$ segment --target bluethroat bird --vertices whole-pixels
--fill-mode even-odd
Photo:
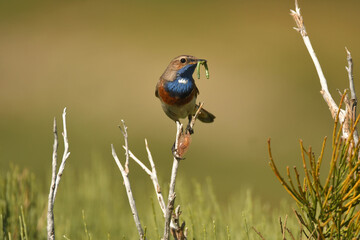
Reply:
[[[156,86],[155,96],[159,98],[164,112],[171,119],[175,121],[179,121],[179,119],[188,117],[189,121],[187,130],[191,135],[193,131],[190,127],[191,118],[199,107],[196,103],[196,99],[199,91],[192,76],[197,66],[198,62],[206,62],[206,60],[197,58],[189,55],[181,55],[172,60],[160,78]],[[214,122],[215,116],[209,112],[203,109],[202,108],[198,118],[202,122],[209,123]]]

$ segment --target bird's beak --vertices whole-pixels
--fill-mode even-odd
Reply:
[[[207,60],[203,59],[190,59],[192,60],[188,63],[191,64],[199,64],[197,63],[203,64],[207,62]]]
[[[197,63],[202,64],[203,64],[207,62],[207,60],[203,59],[196,59],[193,64],[199,64]]]

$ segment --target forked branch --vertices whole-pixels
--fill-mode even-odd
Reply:
[[[62,158],[61,164],[56,174],[57,168],[57,156],[58,142],[57,127],[56,120],[54,117],[53,129],[54,139],[52,159],[52,177],[51,182],[48,199],[47,225],[47,240],[55,240],[55,233],[54,216],[54,212],[53,214],[55,200],[58,187],[65,167],[66,161],[70,155],[66,124],[66,108],[64,108],[62,116],[63,124],[63,133],[62,133],[64,141],[64,152]]]
[[[150,177],[153,183],[154,189],[157,196],[157,199],[159,203],[159,205],[163,213],[164,218],[165,216],[165,212],[166,210],[164,198],[163,199],[161,188],[158,179],[155,165],[150,151],[148,145],[147,141],[145,138],[145,143],[149,161],[151,166],[151,170],[144,164],[129,150],[129,154],[130,158],[134,160]]]
[[[128,175],[129,173],[129,166],[128,164],[129,158],[133,159],[149,176],[152,181],[157,198],[165,220],[164,229],[164,234],[162,239],[167,240],[169,239],[170,230],[175,239],[185,240],[187,235],[184,221],[180,226],[180,206],[177,207],[177,211],[173,215],[176,195],[175,190],[176,180],[180,159],[189,147],[190,143],[190,133],[183,131],[183,125],[179,122],[177,122],[177,132],[174,146],[174,150],[179,157],[174,156],[169,190],[168,201],[166,205],[162,194],[158,179],[155,165],[146,138],[145,140],[145,144],[149,162],[151,167],[151,170],[129,150],[127,128],[123,120],[120,129],[123,135],[125,142],[125,147],[124,145],[126,159],[125,166],[122,166],[113,146],[111,145],[113,157],[122,175],[128,198],[140,239],[145,239],[146,237],[142,228],[132,192]],[[202,109],[203,103],[201,103],[197,111],[189,124],[192,129],[196,120]]]
[[[128,163],[129,155],[129,151],[127,143],[127,136],[128,138],[127,132],[127,128],[124,121],[122,119],[123,129],[123,130],[120,128],[124,137],[126,145],[125,150],[126,159],[125,168],[121,165],[119,158],[118,158],[113,145],[111,143],[112,154],[115,161],[121,173],[124,183],[130,206],[135,223],[140,239],[146,239],[144,235],[144,232],[140,222],[140,220],[131,188],[130,181],[128,175],[129,171],[128,167],[126,170],[126,164]]]
[[[316,69],[320,82],[321,86],[321,90],[320,92],[328,106],[331,113],[333,119],[335,119],[339,108],[335,102],[328,89],[327,82],[318,59],[313,48],[309,37],[305,27],[303,18],[300,11],[297,0],[295,0],[295,10],[290,10],[290,14],[294,19],[297,27],[293,28],[298,31],[300,34],[311,57]],[[348,55],[348,67],[346,67],[349,75],[349,82],[351,93],[351,99],[355,99],[351,105],[355,107],[349,108],[351,109],[346,108],[346,110],[340,109],[339,117],[340,125],[346,121],[352,121],[346,116],[351,115],[353,120],[356,119],[355,113],[356,103],[356,98],[352,74],[352,61],[350,53],[346,48]],[[350,134],[352,125],[350,124],[345,124],[342,133],[344,138],[348,138],[349,134]],[[355,146],[359,138],[358,137],[354,138]],[[349,106],[347,98],[345,100],[346,106]],[[354,134],[357,136],[357,132]]]

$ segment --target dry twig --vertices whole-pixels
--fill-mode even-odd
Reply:
[[[349,83],[350,93],[349,112],[349,118],[351,122],[351,124],[354,124],[356,119],[356,115],[357,101],[356,93],[354,84],[353,71],[353,62],[352,57],[350,52],[346,47],[347,57],[348,66],[345,67],[348,73]],[[358,142],[359,136],[358,138],[358,133],[356,130],[354,133],[353,139],[354,137],[354,144],[355,146]],[[353,125],[350,127],[354,127]]]
[[[63,124],[63,133],[62,133],[64,141],[64,151],[61,163],[57,173],[56,174],[57,166],[57,158],[58,140],[56,120],[54,117],[53,131],[54,135],[54,139],[52,159],[52,177],[51,182],[48,199],[47,225],[47,240],[55,240],[55,234],[54,215],[53,211],[57,190],[65,167],[66,161],[70,154],[69,150],[69,146],[67,134],[66,121],[66,108],[64,108],[62,116]]]
[[[180,159],[174,157],[172,170],[170,184],[168,199],[168,203],[165,214],[165,220],[164,233],[163,240],[168,240],[169,238],[170,227],[170,223],[172,215],[172,212],[174,208],[174,204],[176,196],[175,191],[176,178]],[[175,151],[177,151],[178,142],[180,135],[182,131],[182,125],[180,122],[176,122],[177,124],[177,131],[175,143]]]
[[[322,88],[320,92],[322,95],[326,103],[327,103],[333,119],[335,119],[339,108],[332,97],[328,89],[327,82],[318,59],[313,48],[309,37],[305,27],[302,15],[301,15],[297,0],[295,2],[295,10],[290,10],[290,14],[294,19],[296,23],[297,27],[293,28],[298,31],[302,37],[306,47],[312,59],[319,77],[320,83]],[[340,109],[339,119],[341,124],[346,120],[346,110]],[[343,137],[347,139],[351,130],[344,128],[343,131]]]
[[[265,239],[259,231],[253,226],[252,228],[259,237],[263,240],[265,240]]]
[[[175,210],[174,214],[173,215],[173,225],[171,229],[171,233],[174,237],[175,239],[180,240],[185,240],[187,236],[187,228],[185,228],[185,222],[184,220],[180,226],[180,217],[181,213],[182,213],[180,209],[180,205],[178,205]]]
[[[125,140],[125,146],[124,146],[126,158],[125,167],[122,166],[117,156],[113,145],[111,145],[113,158],[114,158],[122,175],[127,193],[129,202],[140,238],[141,239],[145,238],[136,207],[134,198],[132,194],[130,183],[128,176],[129,170],[128,164],[129,158],[133,159],[151,178],[159,204],[165,219],[163,240],[168,240],[169,236],[170,230],[175,239],[186,240],[187,230],[185,227],[185,221],[180,226],[179,221],[181,211],[179,206],[174,215],[172,214],[174,210],[174,205],[176,196],[175,189],[176,180],[179,163],[181,159],[174,156],[169,190],[168,201],[167,205],[165,205],[165,201],[163,197],[157,176],[155,165],[146,139],[145,142],[149,163],[150,161],[151,170],[130,151],[128,145],[128,139],[127,128],[123,120],[122,121],[123,127],[120,127]],[[174,146],[174,150],[177,154],[180,147],[181,149],[180,156],[184,155],[190,144],[189,138],[190,134],[186,133],[183,133],[183,125],[179,122],[177,122],[177,132]],[[201,103],[197,111],[189,125],[192,128],[202,108],[203,104]]]
[[[126,152],[125,153],[126,159],[124,167],[126,174],[130,173],[129,172],[129,154],[128,139],[127,126],[125,124],[124,120],[121,120],[124,129],[122,129],[120,125],[118,126],[120,129],[124,137],[125,145],[124,147]]]
[[[151,170],[142,163],[129,149],[129,156],[149,175],[151,180],[152,180],[155,192],[157,196],[157,201],[158,199],[159,204],[165,218],[165,202],[163,197],[162,194],[157,175],[156,169],[151,153],[149,149],[147,140],[145,138],[145,144],[148,155],[148,159],[150,163],[151,167]]]
[[[111,143],[112,154],[115,161],[122,175],[128,198],[133,217],[139,234],[140,239],[145,239],[144,232],[141,225],[135,202],[132,192],[128,174],[129,171],[125,169],[124,168],[121,164],[119,159],[118,158],[114,148],[112,144]],[[122,132],[125,140],[125,143],[127,143],[127,128],[124,121],[122,119],[123,128]],[[127,162],[128,164],[129,154],[129,150],[127,145],[126,150],[126,156]]]

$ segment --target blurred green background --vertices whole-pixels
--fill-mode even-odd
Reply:
[[[269,169],[266,141],[271,136],[275,160],[283,171],[286,165],[301,165],[298,141],[300,137],[318,153],[324,136],[330,136],[333,124],[328,109],[319,92],[320,86],[316,72],[299,34],[292,29],[294,23],[288,12],[295,7],[293,1],[98,1],[0,1],[0,173],[4,173],[10,162],[30,169],[43,183],[43,189],[47,191],[50,181],[51,158],[53,141],[52,126],[53,116],[57,118],[60,130],[62,108],[67,107],[68,132],[71,152],[65,171],[72,171],[80,175],[95,176],[96,166],[102,166],[117,183],[113,191],[122,191],[120,174],[111,155],[110,144],[114,143],[121,157],[123,138],[117,126],[123,118],[128,127],[130,149],[141,159],[146,160],[144,138],[148,139],[161,181],[165,184],[169,180],[172,161],[171,149],[176,131],[174,123],[166,117],[154,95],[156,82],[172,58],[181,54],[189,54],[209,60],[210,79],[201,78],[197,83],[201,93],[197,100],[206,102],[204,107],[218,117],[213,124],[196,123],[192,144],[185,161],[181,162],[179,176],[190,184],[193,179],[201,183],[208,177],[212,178],[215,194],[223,204],[242,188],[252,188],[255,195],[275,205],[287,195]],[[347,88],[347,82],[345,45],[352,52],[355,66],[355,85],[360,88],[358,75],[360,63],[359,1],[326,1],[302,0],[300,4],[307,29],[328,81],[330,91],[338,102],[340,98],[335,90]],[[153,194],[149,178],[131,161],[130,170],[134,188],[147,189],[148,196]]]

